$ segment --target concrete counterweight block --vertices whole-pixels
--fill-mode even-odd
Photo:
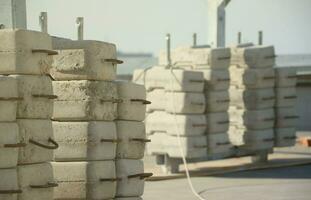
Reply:
[[[205,92],[206,104],[206,113],[225,112],[229,109],[230,102],[230,98],[229,91],[207,91]]]
[[[205,91],[213,91],[224,90],[228,90],[228,89],[230,85],[230,75],[228,70],[226,69],[227,70],[220,69],[222,70],[214,69],[197,69],[194,71],[198,71],[203,72],[205,81]]]
[[[198,72],[180,69],[167,69],[163,66],[158,66],[145,70],[139,70],[134,72],[133,77],[133,82],[140,84],[144,84],[148,92],[154,89],[165,89],[166,91],[185,92],[203,92],[204,88],[204,80],[202,72]]]
[[[117,119],[122,120],[139,121],[143,121],[145,118],[146,109],[146,105],[152,103],[146,100],[146,91],[144,86],[128,82],[118,81],[120,82],[116,82],[118,90],[118,94],[120,101],[118,105],[118,115]]]
[[[52,167],[50,163],[41,163],[43,164],[26,165],[22,165],[18,166],[18,176],[19,186],[22,191],[22,193],[18,195],[18,199],[21,200],[53,200],[53,196],[54,188],[58,186],[55,182],[53,171]]]
[[[68,121],[100,120],[111,121],[117,118],[117,105],[120,101],[117,94],[117,88],[116,84],[112,82],[98,81],[54,81],[53,84],[54,93],[58,98],[54,102],[54,106],[53,119],[61,121]]]
[[[17,105],[17,101],[21,99],[18,96],[17,86],[17,82],[14,78],[7,76],[0,76],[0,111],[1,109],[0,116],[0,121],[3,122],[12,122],[16,120]]]
[[[293,67],[282,67],[280,68],[275,68],[276,74],[276,87],[296,87],[297,81],[297,69],[296,69]]]
[[[116,121],[118,138],[119,141],[117,147],[117,158],[120,159],[141,159],[144,157],[145,147],[146,143],[151,141],[147,139],[146,140],[145,127],[145,126],[143,122],[126,121],[118,121],[120,120]]]
[[[85,161],[108,160],[113,160],[116,156],[117,139],[117,135],[116,126],[114,122],[103,122],[92,122],[53,122],[53,126],[55,141],[59,144],[59,148],[55,152],[55,161]]]
[[[247,132],[245,129],[244,134],[244,138],[245,144],[243,148],[253,150],[270,149],[274,147],[274,130],[272,129],[267,129],[265,130],[260,130],[252,131],[248,130]]]
[[[79,199],[90,199],[95,200],[112,199],[115,197],[117,184],[115,161],[94,161],[92,162],[53,162],[54,175],[57,182],[59,186],[54,190],[54,200]]]
[[[14,30],[9,29],[5,29],[0,31],[0,57],[1,63],[0,74],[20,74],[37,75],[48,74],[51,67],[52,61],[52,57],[50,56],[55,54],[58,52],[52,51],[52,44],[51,37],[47,34],[40,32],[25,30],[14,29]]]
[[[282,88],[277,88],[275,89],[276,93],[276,106],[277,108],[284,107],[294,107],[296,104],[298,98],[296,88],[294,87],[286,87]]]
[[[0,128],[1,132],[0,137],[0,169],[7,168],[12,168],[17,166],[19,148],[23,147],[24,145],[19,142],[19,132],[18,125],[15,123],[0,123]]]
[[[113,200],[144,200],[140,197],[125,197],[123,198],[116,198]]]
[[[233,105],[237,107],[242,109],[255,110],[266,109],[273,108],[275,104],[275,92],[273,88],[261,89],[248,89],[246,90],[233,88],[230,92],[231,99],[231,105]]]
[[[297,111],[295,107],[290,107],[286,108],[278,108],[276,111],[276,128],[281,128],[296,127],[299,117],[297,114]]]
[[[231,66],[230,69],[230,73],[231,85],[233,85],[237,87],[241,87],[242,86],[249,89],[271,88],[275,87],[275,81],[276,79],[275,74],[275,70],[272,68],[264,68],[254,69],[250,68],[244,69],[246,68],[241,68],[238,66]]]
[[[229,137],[227,133],[220,133],[216,134],[208,134],[207,137],[207,142],[208,150],[207,148],[208,154],[214,155],[213,154],[219,155],[222,154],[224,155],[226,154],[228,155],[232,154],[233,150],[233,147],[231,143],[230,142]]]
[[[60,42],[56,42],[57,39],[53,39],[53,48],[59,50],[58,52],[59,54],[53,57],[53,67],[51,70],[51,76],[56,80],[100,80],[111,81],[116,79],[116,74],[117,64],[122,64],[123,62],[117,59],[117,54],[116,45],[104,42],[87,40],[81,41],[63,40]]]
[[[169,157],[174,158],[181,158],[180,146],[178,141],[178,137],[159,132],[156,132],[151,135],[147,136],[152,142],[147,144],[147,153],[150,155],[169,155]],[[193,158],[202,158],[207,157],[207,148],[208,148],[206,136],[204,134],[203,136],[181,137],[180,138],[181,146],[185,157],[190,159]]]
[[[295,146],[297,137],[296,134],[296,128],[294,127],[290,128],[276,128],[275,131],[275,146],[278,147],[286,147]]]
[[[155,132],[164,132],[170,135],[178,135],[178,133],[183,136],[194,136],[203,135],[205,134],[207,125],[206,124],[206,118],[203,114],[201,115],[176,115],[160,111],[155,111],[157,112],[150,113],[147,117],[145,122],[146,124],[146,132],[147,134],[151,134]]]
[[[17,168],[12,168],[10,169],[0,169],[0,199],[3,200],[17,200],[18,194],[19,194],[23,191],[19,188],[18,181]]]
[[[157,111],[166,111],[170,113],[185,114],[203,114],[205,111],[205,107],[206,103],[204,94],[202,93],[193,93],[187,92],[189,93],[179,92],[166,92],[162,89],[155,89],[147,94],[147,97],[152,103],[146,107],[148,112]]]
[[[208,134],[223,133],[227,132],[229,128],[229,114],[226,112],[222,112],[224,113],[210,113],[206,114],[206,119],[207,119],[206,123],[207,125],[207,129],[206,133]]]
[[[248,47],[241,47],[232,48],[231,51],[231,64],[234,65],[238,65],[239,67],[250,68],[264,68],[273,67],[275,64],[275,51],[273,46],[252,46]]]
[[[143,161],[141,160],[135,160],[121,159],[116,161],[117,176],[118,180],[117,185],[117,190],[116,197],[138,197],[143,195],[145,178],[152,176],[152,174],[150,173],[144,173],[144,168]]]
[[[19,137],[20,143],[24,143],[27,145],[24,147],[19,149],[19,153],[18,164],[28,164],[46,162],[53,160],[53,150],[58,148],[58,144],[54,140],[53,135],[53,131],[52,122],[49,120],[32,120],[25,119],[21,120],[16,120],[19,127]]]
[[[203,48],[197,47],[199,48],[193,47],[180,47],[171,51],[171,59],[173,64],[177,66],[182,67],[192,65],[193,68],[205,68],[222,69],[226,69],[229,67],[231,54],[229,48]],[[159,65],[163,65],[167,64],[167,52],[164,51],[160,53],[159,60]]]
[[[17,112],[17,118],[22,118],[22,119],[26,118],[31,119],[50,119],[52,115],[53,109],[53,100],[56,97],[53,95],[52,82],[49,76],[25,75],[13,75],[9,77],[13,78],[17,81],[18,89],[18,95],[22,99],[18,101]]]

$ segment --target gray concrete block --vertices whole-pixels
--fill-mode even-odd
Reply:
[[[293,107],[296,105],[298,97],[297,94],[296,87],[285,87],[283,88],[275,88],[276,96],[276,107],[280,108],[281,107]]]
[[[205,92],[206,104],[206,113],[222,112],[226,112],[229,109],[230,101],[229,91],[223,90],[225,91],[207,91]]]
[[[0,116],[0,121],[5,122],[12,122],[16,120],[17,105],[18,95],[17,86],[17,82],[14,78],[7,76],[0,76],[0,111],[1,109]]]
[[[231,50],[231,64],[234,65],[239,65],[240,67],[249,68],[262,68],[273,67],[275,64],[275,51],[273,46],[249,46],[251,47],[233,48]]]
[[[7,191],[11,190],[15,192],[12,194],[0,194],[0,199],[3,200],[17,200],[18,198],[18,194],[20,189],[18,183],[18,179],[17,170],[16,168],[13,168],[9,169],[0,169],[0,178],[1,176],[0,183],[0,191]]]
[[[205,97],[203,93],[193,93],[187,92],[189,93],[179,92],[165,92],[165,90],[161,89],[158,89],[148,92],[147,97],[147,99],[151,101],[152,103],[146,107],[148,112],[156,111],[160,110],[170,112],[168,113],[189,114],[203,114],[205,111],[205,103],[206,105]]]
[[[22,190],[23,192],[22,193],[18,195],[18,199],[23,200],[53,200],[53,196],[54,190],[53,186],[55,183],[52,166],[50,163],[41,163],[43,164],[25,165],[21,165],[17,167],[18,175],[19,186]]]
[[[296,132],[296,128],[294,127],[290,128],[276,128],[275,131],[275,146],[278,147],[288,147],[295,146],[296,142],[296,137],[297,139]]]
[[[297,69],[294,68],[296,67],[282,67],[280,68],[275,68],[276,74],[276,87],[295,87],[297,83]]]
[[[155,111],[157,112],[150,113],[147,117],[145,122],[146,124],[146,132],[147,134],[151,134],[155,132],[165,132],[170,135],[178,135],[178,133],[183,136],[193,136],[204,135],[206,131],[207,124],[206,123],[206,118],[203,114],[201,115],[176,115],[168,113],[161,111]]]
[[[19,141],[26,144],[26,146],[19,149],[19,153],[18,164],[28,164],[45,162],[53,160],[53,149],[49,149],[41,147],[34,143],[38,143],[52,147],[56,146],[49,140],[53,138],[53,133],[52,122],[49,120],[36,120],[22,119],[24,120],[18,119],[17,123],[19,127]]]
[[[270,109],[274,107],[276,100],[275,92],[273,88],[261,89],[247,89],[245,90],[241,89],[231,88],[230,93],[230,97],[231,105],[238,107],[238,108],[250,110]]]
[[[227,112],[223,112],[221,113],[210,113],[206,114],[206,119],[207,119],[206,123],[207,125],[207,129],[206,133],[208,134],[223,133],[227,132],[229,128],[229,115]]]
[[[58,200],[71,199],[92,199],[96,200],[105,199],[111,199],[115,197],[116,191],[116,183],[117,185],[115,162],[113,161],[95,161],[93,162],[53,162],[54,175],[56,180],[59,185],[54,192],[54,199]]]
[[[144,86],[129,82],[123,82],[120,81],[116,82],[118,90],[118,94],[119,98],[121,101],[118,105],[118,115],[117,119],[124,120],[143,121],[145,118],[146,109],[146,105],[150,103],[146,99],[146,91]]]
[[[145,146],[148,141],[146,138],[145,124],[142,122],[127,121],[123,121],[117,120],[119,121],[116,121],[118,140],[119,140],[117,147],[117,158],[120,159],[140,159],[144,158]]]
[[[287,128],[296,127],[299,117],[297,113],[297,111],[295,107],[286,107],[284,108],[277,108],[276,111],[276,127],[279,128]]]
[[[154,89],[165,89],[166,91],[187,92],[202,92],[204,88],[204,82],[203,73],[180,69],[175,69],[171,70],[166,68],[162,66],[158,66],[145,70],[139,70],[133,73],[133,82],[140,84],[144,84],[148,92]]]
[[[53,122],[53,126],[55,141],[59,144],[59,148],[55,152],[55,161],[85,161],[108,160],[112,160],[116,157],[117,135],[116,126],[114,122],[105,122],[95,121],[93,122]]]
[[[144,200],[140,197],[125,197],[123,198],[116,198],[113,200]]]
[[[147,137],[153,141],[147,145],[147,154],[152,155],[157,155],[159,154],[164,155],[168,155],[173,158],[181,158],[180,145],[179,147],[178,137],[176,136],[169,135],[165,133],[161,132],[156,132],[151,135]],[[208,148],[207,142],[206,135],[201,135],[203,136],[181,137],[180,136],[180,141],[183,152],[186,158],[202,158],[207,157],[207,146]]]
[[[233,152],[233,147],[231,143],[230,142],[229,137],[227,133],[220,133],[216,134],[208,134],[207,137],[207,142],[208,150],[207,148],[208,154],[224,154],[228,153],[229,154]]]
[[[14,29],[6,29],[0,31],[0,55],[1,65],[0,74],[34,74],[38,75],[43,74],[48,74],[51,67],[52,57],[48,54],[53,54],[52,47],[51,37],[47,34],[40,32],[26,30]]]
[[[12,168],[17,166],[18,158],[19,146],[18,148],[19,140],[19,129],[17,124],[15,123],[0,123],[0,128],[1,132],[0,137],[0,169],[7,168]]]
[[[229,89],[230,83],[230,75],[228,70],[226,69],[195,69],[195,71],[198,71],[203,72],[205,81],[205,91],[228,90]]]

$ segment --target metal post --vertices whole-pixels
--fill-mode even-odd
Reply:
[[[258,45],[263,45],[263,31],[259,31],[258,34]]]
[[[0,25],[1,29],[5,28],[20,29],[27,29],[27,25],[26,8],[26,0],[0,0]]]
[[[171,66],[172,63],[171,58],[171,35],[169,34],[167,34],[166,37],[167,53],[167,66]]]
[[[47,12],[41,12],[39,18],[39,23],[41,28],[41,32],[46,33],[48,33],[48,17]]]
[[[238,44],[241,44],[242,42],[242,33],[240,32],[238,32]]]
[[[84,18],[82,17],[78,17],[76,20],[77,29],[78,39],[79,40],[83,40],[84,38]]]
[[[194,33],[193,36],[193,47],[196,47],[197,45],[197,33]]]

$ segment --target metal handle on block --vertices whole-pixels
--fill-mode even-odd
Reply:
[[[136,178],[145,179],[150,177],[153,176],[153,173],[142,173],[138,174],[130,175],[128,176],[129,180],[131,178]]]
[[[140,99],[131,99],[131,102],[141,102],[145,105],[147,105],[151,104],[151,102],[146,100]]]
[[[49,137],[48,142],[53,144],[53,146],[49,146],[38,142],[32,139],[29,139],[29,143],[30,143],[43,148],[48,149],[54,150],[58,148],[59,146],[59,144],[51,138],[50,139]]]
[[[49,55],[58,55],[58,52],[53,50],[43,49],[34,49],[33,48],[32,53],[45,53]]]
[[[121,64],[125,63],[121,60],[115,59],[103,59],[103,62],[107,63],[107,62],[115,64]]]
[[[58,187],[58,184],[56,183],[48,182],[47,184],[41,185],[30,185],[31,188],[36,189],[42,189],[51,188]]]
[[[150,139],[136,138],[131,138],[128,140],[133,141],[145,143],[148,143],[152,141]]]

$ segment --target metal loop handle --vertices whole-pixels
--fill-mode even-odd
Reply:
[[[136,178],[145,179],[150,177],[153,176],[153,173],[142,173],[138,174],[130,175],[128,176],[129,180],[131,178]]]
[[[26,143],[19,143],[15,144],[4,144],[3,147],[6,148],[19,148],[27,146],[26,145]]]
[[[53,50],[41,49],[34,49],[33,48],[32,53],[45,53],[49,55],[58,55],[58,52]]]
[[[36,189],[40,189],[51,188],[58,187],[58,184],[56,183],[48,182],[47,184],[43,185],[30,185],[31,188]]]
[[[23,192],[23,191],[19,189],[20,190],[0,190],[0,194],[19,194]]]
[[[99,141],[103,142],[112,143],[118,143],[122,141],[118,139],[102,139]]]
[[[55,95],[38,94],[33,94],[32,97],[35,98],[45,98],[52,99],[56,99],[59,97]]]
[[[128,140],[133,141],[147,143],[151,142],[151,140],[150,139],[136,138],[131,138]]]
[[[146,100],[140,99],[131,99],[131,102],[141,102],[145,105],[147,105],[151,104],[151,102]]]
[[[121,64],[125,63],[121,60],[115,59],[103,59],[102,61],[105,63],[109,62],[115,64]]]
[[[45,145],[36,141],[32,139],[29,139],[29,143],[33,144],[40,147],[47,149],[49,149],[53,150],[58,148],[59,146],[59,144],[51,138],[50,139],[49,137],[48,142],[53,144],[53,146],[51,146]]]

